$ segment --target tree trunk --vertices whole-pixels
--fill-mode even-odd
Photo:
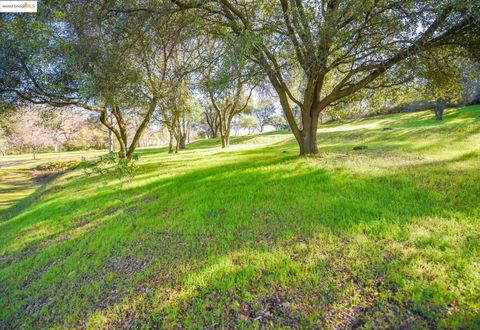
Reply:
[[[446,101],[444,100],[437,100],[435,110],[434,108],[435,114],[435,119],[439,121],[444,119],[443,118],[444,110],[446,106]]]
[[[186,138],[185,134],[180,134],[179,141],[180,139],[179,144],[179,149],[185,149],[186,145]]]
[[[169,146],[168,153],[171,153],[169,154],[173,153],[173,141],[174,137],[172,133],[172,132],[169,131]]]
[[[120,149],[118,153],[119,158],[123,159],[125,158],[130,159],[130,157],[128,153],[128,150],[126,138],[126,133],[124,133],[121,131],[122,134],[119,140],[118,140],[120,147]]]
[[[300,155],[311,155],[318,154],[317,139],[318,115],[314,115],[312,116],[308,115],[304,115],[302,118],[303,128],[300,132],[299,136],[295,136],[299,145],[300,149]]]
[[[226,148],[229,147],[229,138],[227,136],[223,135],[221,138],[222,144],[222,148]]]
[[[318,153],[318,150],[316,138],[316,134],[310,134],[306,136],[300,141],[298,141],[300,149],[300,155],[313,155]]]
[[[122,158],[126,158],[126,149],[124,145],[122,144],[124,143],[120,143],[120,149],[118,153],[119,158],[124,159]]]
[[[223,134],[221,135],[222,147],[222,148],[226,148],[230,146],[230,130],[228,130]]]
[[[215,128],[211,128],[209,134],[210,134],[210,138],[217,138],[218,136],[218,126],[215,130]]]
[[[109,153],[113,153],[114,151],[114,150],[113,131],[110,129],[108,129],[108,136],[109,140],[108,145]],[[110,110],[109,115],[109,122],[112,126],[113,124],[113,116]]]
[[[175,136],[176,143],[175,144],[175,153],[178,153],[180,148],[180,136],[176,135],[178,136]]]
[[[136,147],[140,145],[140,139],[143,133],[148,125],[150,121],[157,104],[157,100],[156,97],[152,97],[150,101],[149,107],[148,111],[140,124],[137,129],[130,145],[128,148],[127,138],[127,134],[126,125],[124,127],[121,132],[124,132],[124,140],[126,151],[126,157],[129,161],[132,158]]]

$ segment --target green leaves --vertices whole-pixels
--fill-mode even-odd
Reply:
[[[98,161],[91,163],[83,161],[83,168],[86,176],[90,176],[95,174],[100,176],[100,177],[104,182],[106,184],[113,180],[118,180],[121,185],[131,182],[135,176],[138,167],[136,163],[139,158],[139,154],[134,154],[131,160],[125,158],[121,158],[115,153],[110,153],[99,157]]]

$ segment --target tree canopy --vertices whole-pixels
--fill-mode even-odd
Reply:
[[[172,102],[185,85],[184,93],[195,95],[203,94],[217,114],[220,134],[226,147],[232,118],[247,106],[249,92],[256,86],[267,82],[275,92],[289,126],[299,145],[300,154],[317,154],[316,135],[320,114],[343,108],[340,104],[365,98],[369,90],[380,90],[421,81],[437,81],[447,66],[438,65],[446,58],[474,57],[478,55],[479,42],[479,3],[454,0],[440,1],[350,0],[275,0],[243,1],[221,0],[169,0],[126,3],[103,1],[88,3],[73,1],[46,1],[38,16],[21,17],[12,15],[2,16],[2,25],[0,58],[4,64],[1,69],[0,92],[5,100],[20,99],[57,106],[73,105],[98,112],[102,123],[114,132],[122,147],[122,153],[130,157],[140,136],[155,112],[163,113],[164,122],[169,123],[172,134],[182,141],[178,111],[171,112]],[[126,139],[125,124],[122,113],[129,109],[135,109],[145,118],[138,126],[130,144]],[[455,87],[438,85],[440,94]],[[115,122],[107,119],[110,112]]]

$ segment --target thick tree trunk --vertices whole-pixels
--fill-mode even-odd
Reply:
[[[297,141],[299,145],[300,149],[300,155],[314,155],[318,153],[318,150],[316,138],[316,132],[313,134],[309,134],[307,135],[299,141]]]
[[[303,114],[302,119],[303,128],[299,133],[295,135],[300,148],[300,155],[313,155],[318,154],[317,139],[318,115]]]
[[[321,109],[314,105],[314,102],[305,102],[310,105],[310,109],[301,109],[301,119],[302,125],[300,128],[297,123],[298,120],[294,114],[290,105],[286,92],[281,86],[277,86],[276,88],[280,101],[282,107],[289,126],[289,131],[291,131],[295,137],[299,146],[300,151],[300,155],[314,155],[318,153],[317,140],[317,131],[319,115],[320,113],[325,107]]]

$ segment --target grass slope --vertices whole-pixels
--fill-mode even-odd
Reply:
[[[96,328],[141,327],[191,328],[214,327],[237,328],[277,327],[368,328],[480,328],[480,106],[447,111],[444,122],[435,122],[430,112],[391,115],[353,122],[323,125],[319,131],[320,156],[316,157],[297,157],[297,147],[290,134],[284,132],[234,138],[231,150],[220,150],[217,141],[198,141],[178,155],[168,155],[164,149],[142,149],[138,173],[134,181],[120,188],[114,183],[103,185],[98,177],[85,177],[79,169],[54,180],[32,195],[18,211],[14,206],[2,211],[5,219],[0,220],[0,328],[79,327]],[[352,151],[354,145],[367,145],[369,149]]]

